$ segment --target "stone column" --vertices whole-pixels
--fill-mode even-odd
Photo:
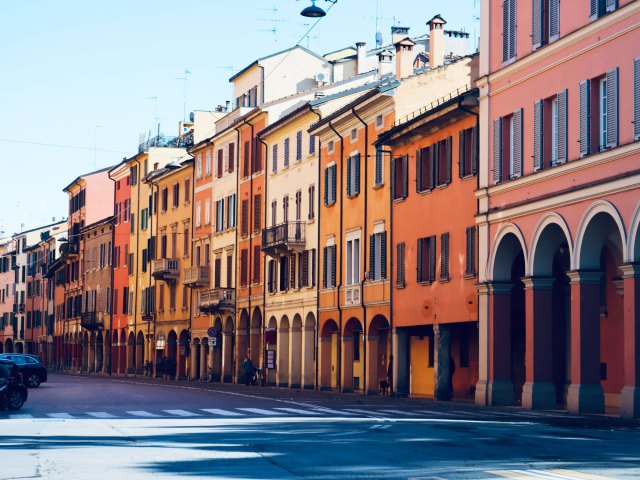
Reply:
[[[364,390],[365,394],[379,394],[379,360],[378,356],[379,336],[375,335],[370,335],[366,337],[367,344],[366,348],[367,362],[366,383]]]
[[[523,387],[522,402],[523,407],[530,409],[550,409],[555,407],[556,401],[555,387],[552,374],[552,325],[553,315],[552,308],[553,278],[541,277],[528,277],[523,279],[525,287],[526,335],[526,354],[525,358],[526,372],[526,382]]]
[[[489,338],[487,339],[489,352],[488,365],[489,376],[486,388],[488,405],[498,406],[503,405],[513,405],[514,399],[513,384],[511,378],[511,304],[512,283],[495,283],[488,285],[489,321],[488,332]]]
[[[191,345],[189,359],[190,364],[189,367],[189,380],[197,380],[198,378],[196,366],[196,357],[198,353],[196,346],[200,347],[196,342],[192,340]]]
[[[332,371],[332,336],[326,337],[319,337],[319,386],[320,390],[330,390],[332,387],[331,383]]]
[[[316,366],[314,361],[315,339],[315,328],[311,326],[304,326],[302,332],[302,357],[303,361],[302,368],[302,388],[311,389],[315,387],[315,370]]]
[[[627,418],[640,418],[640,297],[640,264],[627,264],[620,267],[623,276],[624,288],[624,337],[623,341],[624,355],[624,386],[621,392],[620,405],[620,416]]]
[[[353,392],[353,348],[354,336],[352,335],[341,337],[342,347],[342,353],[340,381],[340,388],[341,392],[346,393]]]
[[[405,396],[409,395],[409,376],[408,341],[406,329],[401,328],[397,328],[392,331],[393,359],[392,370],[393,374],[391,392],[398,396]]]
[[[287,387],[289,384],[289,360],[289,328],[283,329],[278,327],[277,331],[276,354],[276,378],[277,386],[282,387]]]
[[[567,402],[568,411],[576,413],[604,413],[604,394],[600,381],[600,283],[603,272],[572,271],[567,273],[571,282],[571,384],[568,391]]]
[[[232,383],[232,365],[233,359],[232,342],[233,334],[230,332],[223,332],[222,337],[222,382],[228,383]],[[200,364],[204,365],[204,359]]]
[[[435,387],[434,392],[436,400],[451,400],[453,387],[451,381],[451,368],[450,361],[451,353],[450,349],[451,329],[449,325],[434,325],[434,365]]]
[[[301,377],[302,373],[302,363],[304,360],[302,357],[302,331],[300,326],[291,326],[289,335],[290,339],[289,358],[289,384],[290,388],[300,388],[302,381]]]

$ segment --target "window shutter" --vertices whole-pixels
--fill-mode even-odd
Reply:
[[[353,157],[349,157],[347,160],[347,186],[347,196],[352,196],[352,191],[351,187],[352,183],[351,181],[352,175],[352,161]]]
[[[277,160],[278,146],[279,145],[275,144],[272,147],[272,172],[275,173],[277,172]]]
[[[618,68],[616,67],[606,73],[606,90],[607,100],[606,111],[607,117],[606,126],[607,130],[606,139],[606,144],[607,148],[615,148],[618,144]],[[609,11],[608,7],[609,2],[607,2],[607,11]]]
[[[567,105],[568,91],[565,90],[557,94],[558,122],[558,155],[557,164],[566,163],[567,159]]]
[[[514,112],[512,121],[514,122],[513,129],[514,134],[513,143],[514,159],[513,178],[519,178],[522,174],[522,123],[523,109],[519,109]]]
[[[296,256],[297,255],[293,254],[289,257],[289,261],[290,273],[289,280],[290,288],[293,289],[296,287]]]
[[[325,168],[324,175],[324,202],[325,206],[329,204],[329,187],[330,189],[329,182],[329,168]]]
[[[309,137],[309,154],[312,155],[315,153],[315,136],[311,135]]]
[[[405,198],[408,196],[408,155],[404,155],[402,159],[402,173],[403,189],[403,193],[402,197]]]
[[[387,279],[386,252],[386,238],[387,234],[386,231],[381,233],[380,250],[380,256],[381,260],[380,264],[381,266],[380,279]]]
[[[470,227],[466,229],[466,262],[465,275],[475,275],[475,233],[476,227]]]
[[[376,149],[375,164],[375,185],[377,186],[382,184],[383,164],[383,155],[381,149]]]
[[[296,135],[296,159],[297,161],[301,161],[302,157],[302,131],[298,131]]]
[[[579,88],[579,97],[580,125],[579,130],[580,156],[583,157],[589,154],[590,146],[590,84],[589,80],[581,81]]]
[[[396,261],[397,265],[396,284],[398,286],[404,286],[406,282],[405,273],[405,243],[404,242],[397,244],[397,257]]]
[[[606,12],[611,12],[615,11],[616,7],[616,0],[606,0]]]
[[[268,264],[267,277],[268,292],[271,293],[273,292],[272,285],[273,275],[272,266],[273,260],[269,260]]]
[[[323,288],[327,288],[328,284],[327,279],[328,281],[328,273],[327,269],[328,263],[328,247],[324,247],[323,250]]]
[[[290,142],[289,138],[285,138],[284,142],[284,146],[283,161],[284,168],[287,168],[289,165],[289,160]]]
[[[636,58],[634,61],[634,123],[634,140],[640,140],[640,58]]]
[[[228,153],[229,151],[228,166],[228,171],[233,173],[234,169],[235,161],[234,144],[230,142]]]
[[[436,246],[436,237],[432,236],[429,240],[429,253],[428,251],[429,259],[429,270],[428,274],[429,276],[428,280],[431,282],[435,280],[435,276],[436,264],[435,260]]]
[[[445,139],[446,159],[446,182],[447,184],[451,183],[452,175],[452,137],[450,136]]]
[[[424,240],[426,239],[420,238],[417,244],[417,281],[420,282],[424,281],[424,276],[425,272],[422,271],[422,267],[423,263],[422,259],[424,252],[423,253]]]
[[[417,148],[416,153],[416,191],[421,193],[424,189],[424,186],[422,184],[422,150]]]
[[[248,275],[247,268],[248,267],[247,262],[248,251],[244,248],[241,252],[241,286],[246,286],[247,284]]]
[[[242,203],[242,212],[241,235],[245,237],[248,233],[248,223],[249,211],[248,213],[249,207],[248,200],[243,200]]]
[[[510,0],[503,0],[502,4],[503,12],[502,10],[503,37],[502,42],[503,46],[502,50],[502,61],[505,62],[510,58],[509,55],[509,4]],[[596,0],[592,0],[593,3]]]
[[[463,178],[465,173],[464,170],[464,159],[465,153],[464,149],[465,143],[466,130],[461,130],[459,133],[459,145],[458,168],[458,173],[459,178]]]
[[[513,58],[516,57],[516,47],[517,49],[516,40],[516,0],[509,0],[509,58]]]
[[[592,21],[598,18],[598,0],[590,0],[590,20]]]
[[[315,286],[316,284],[316,250],[315,248],[311,250],[311,286]]]
[[[533,148],[533,165],[534,171],[540,171],[543,167],[543,134],[544,136],[543,127],[543,117],[544,101],[540,100],[534,103],[533,138],[534,143]]]
[[[217,170],[217,174],[218,178],[221,178],[223,174],[223,151],[222,149],[218,149]]]
[[[493,123],[493,178],[494,184],[499,184],[502,180],[502,118],[496,118]]]
[[[477,174],[479,161],[479,143],[478,126],[477,124],[473,127],[472,132],[471,146],[472,150],[472,174]]]
[[[309,275],[308,271],[309,255],[309,250],[305,250],[302,254],[301,261],[301,282],[300,282],[302,287],[307,287],[309,284],[308,279]]]
[[[532,44],[533,50],[542,47],[543,37],[543,0],[532,0]]]
[[[254,198],[254,210],[253,215],[254,223],[253,228],[254,226],[254,231],[259,231],[261,227],[261,209],[262,211],[261,204],[262,204],[261,199],[261,195],[255,195]]]
[[[449,279],[449,233],[445,233],[441,235],[441,264],[440,279],[445,280]]]
[[[331,204],[335,203],[337,199],[336,194],[337,177],[336,174],[337,170],[337,166],[333,165],[331,168],[332,175],[331,176]]]
[[[331,247],[331,279],[331,286],[334,287],[336,286],[336,247],[335,245]]]
[[[430,153],[430,158],[431,162],[430,167],[431,176],[429,184],[429,188],[432,189],[438,185],[439,175],[439,152],[438,143],[436,142],[435,144],[431,145],[429,149]]]
[[[358,152],[354,157],[354,187],[352,193],[354,195],[356,195],[360,193],[360,155]]]
[[[559,37],[559,0],[549,0],[549,38],[551,42]]]
[[[375,264],[375,254],[376,256],[375,247],[375,234],[370,234],[369,255],[369,280],[372,280],[376,279]]]

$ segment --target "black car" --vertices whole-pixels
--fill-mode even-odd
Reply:
[[[24,404],[28,397],[27,389],[22,382],[22,376],[15,362],[6,359],[0,358],[0,412],[6,408],[10,410],[19,410]]]
[[[0,358],[4,358],[15,362],[20,372],[22,373],[25,385],[34,388],[39,386],[43,382],[47,382],[47,370],[38,356],[29,354],[23,354],[11,353],[0,355]]]

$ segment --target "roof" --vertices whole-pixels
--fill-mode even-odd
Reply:
[[[267,55],[259,58],[229,78],[229,82],[233,82],[237,78],[253,67],[259,65],[260,62],[273,57],[286,53],[288,53],[296,49],[300,49],[309,54],[314,56],[323,61],[327,61],[325,58],[310,50],[306,48],[299,45],[294,46],[284,50]]]
[[[42,226],[33,228],[31,229],[16,233],[11,237],[14,238],[33,232],[40,230],[44,230],[44,229],[58,225],[66,224],[68,220],[62,220],[64,221],[56,222]]]
[[[86,226],[80,230],[81,233],[85,233],[100,226],[105,225],[109,223],[113,220],[114,216],[111,216],[104,218]]]
[[[63,189],[64,192],[68,191],[68,190],[71,186],[75,184],[82,178],[107,171],[109,171],[115,167],[115,165],[114,165],[107,167],[90,172],[79,176],[75,179],[69,184],[65,187]]]

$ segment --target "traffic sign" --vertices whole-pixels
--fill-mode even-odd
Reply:
[[[208,339],[208,343],[210,347],[214,347],[217,346],[217,338],[215,337],[209,337]]]
[[[209,337],[216,337],[217,335],[217,330],[213,327],[209,327],[207,333]]]

